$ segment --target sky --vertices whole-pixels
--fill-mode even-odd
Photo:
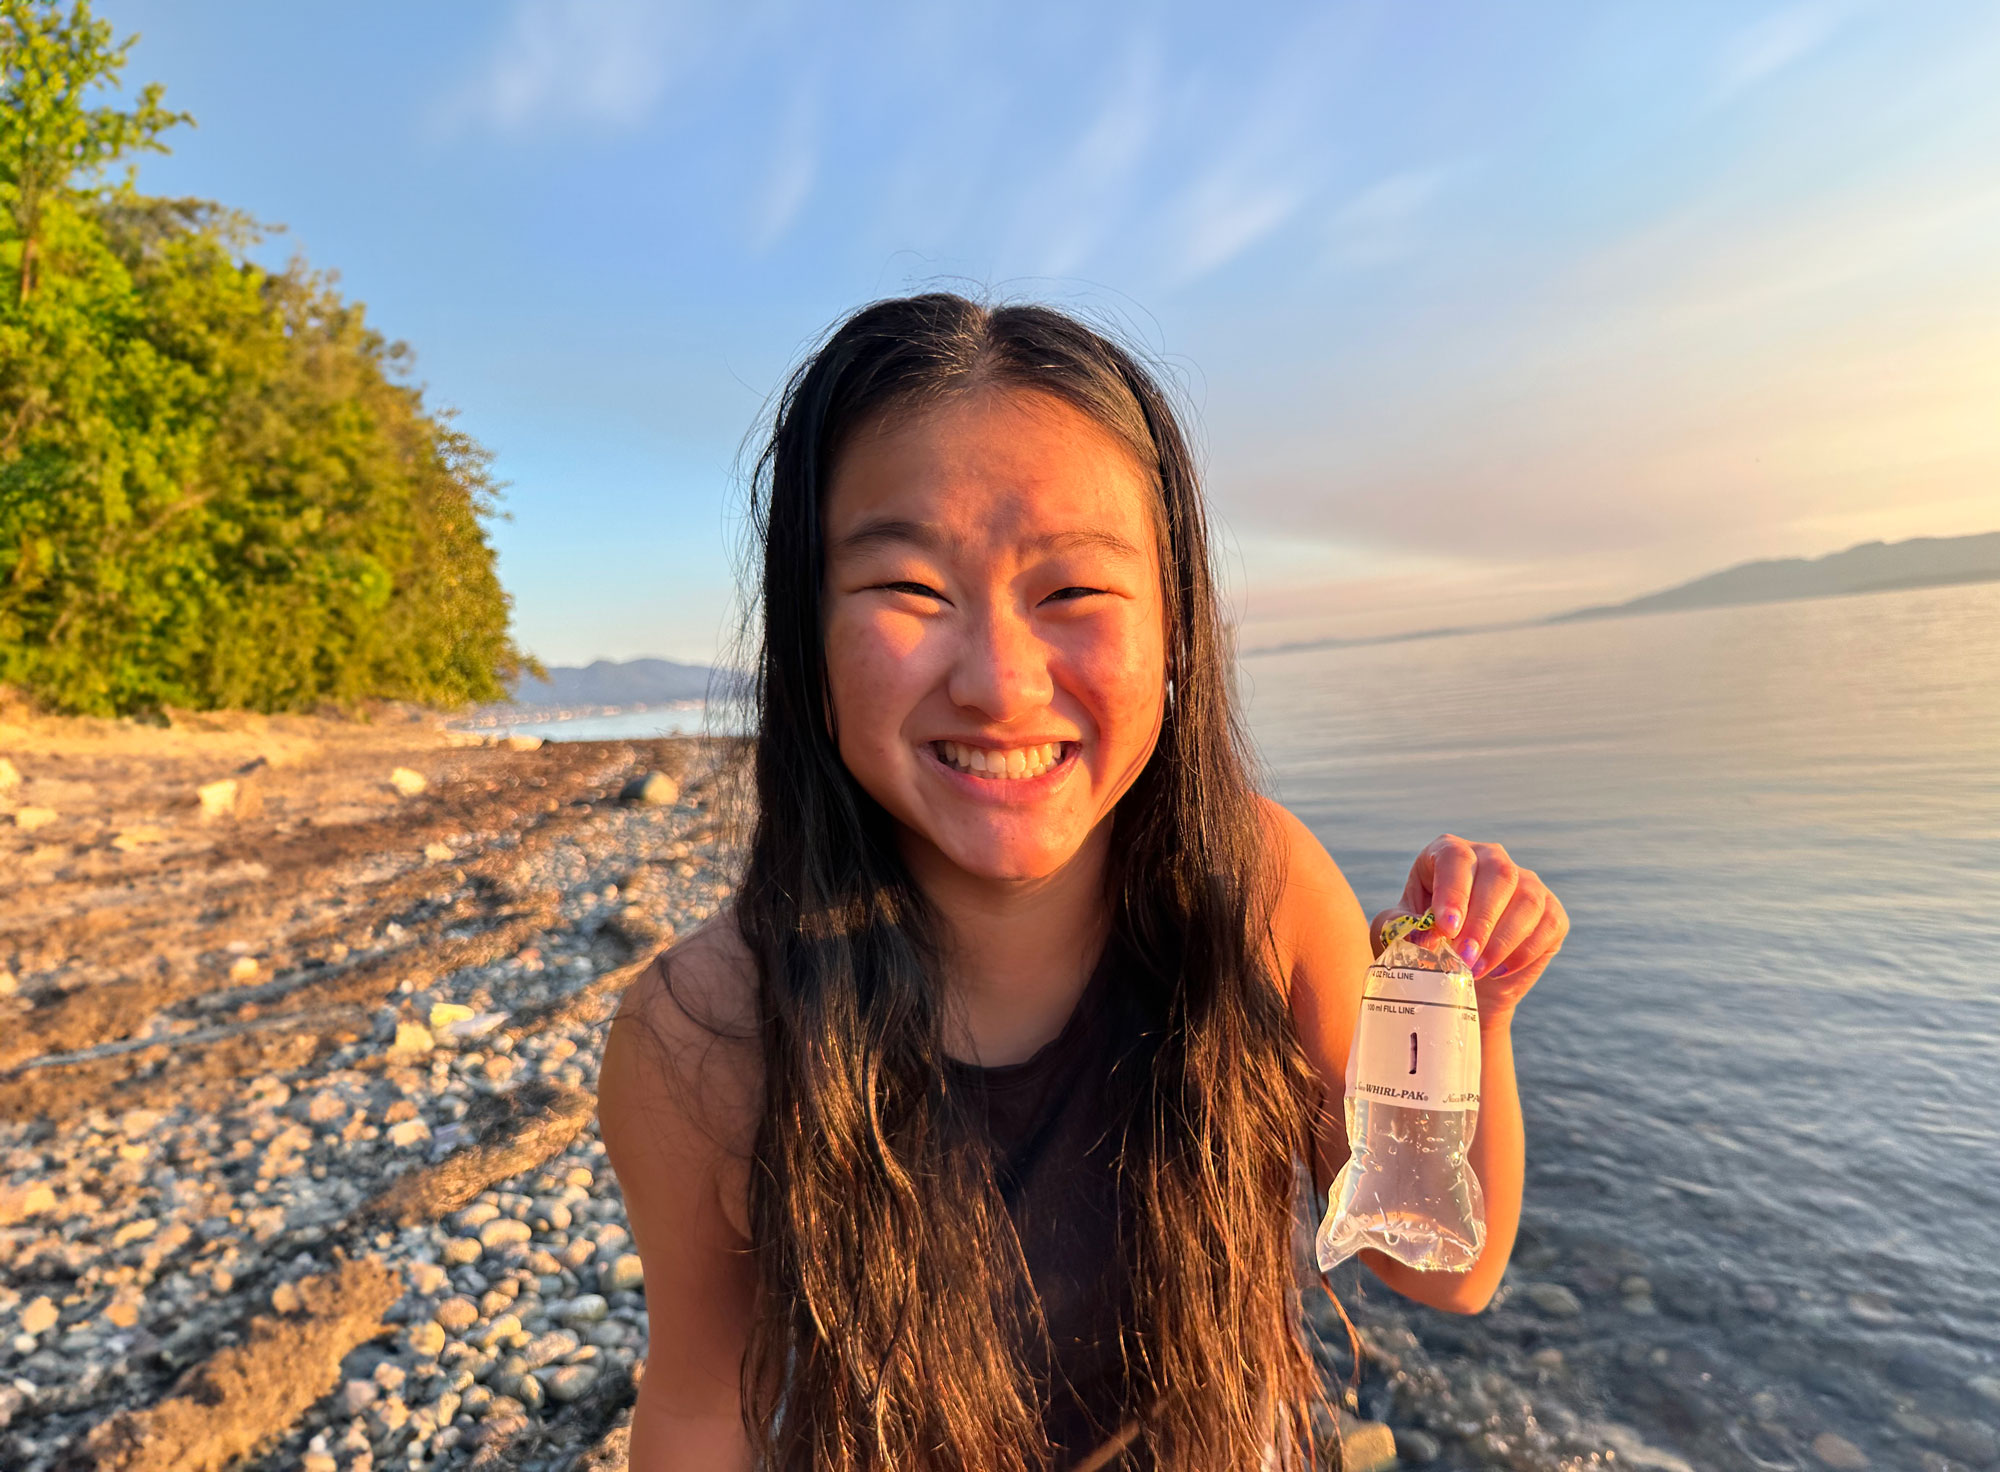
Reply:
[[[1269,5],[640,3],[636,0],[287,0],[100,0],[98,12],[138,41],[126,72],[196,118],[138,177],[146,192],[214,198],[283,228],[260,253],[334,271],[381,332],[412,345],[426,394],[494,453],[509,518],[490,527],[522,644],[552,665],[656,655],[707,663],[734,628],[747,456],[783,376],[846,311],[881,296],[938,288],[1065,306],[1111,328],[1156,360],[1194,418],[1240,647],[1521,618],[1637,595],[1753,557],[1823,554],[1865,540],[2000,530],[2000,7],[1979,3]]]

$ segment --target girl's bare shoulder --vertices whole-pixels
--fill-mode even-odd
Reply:
[[[654,1166],[704,1177],[723,1187],[733,1224],[741,1219],[733,1178],[751,1154],[760,1111],[762,1080],[755,962],[738,931],[732,911],[724,910],[655,958],[627,988],[613,1022],[600,1081],[600,1118],[609,1146],[615,1137],[628,1155],[646,1154]]]
[[[691,1044],[711,1042],[749,1044],[756,1040],[757,974],[755,961],[738,928],[733,908],[725,908],[655,957],[627,988],[617,1013],[618,1022],[639,1022],[665,1042]]]
[[[1270,798],[1258,798],[1277,890],[1272,908],[1273,941],[1279,960],[1278,972],[1289,994],[1294,981],[1305,975],[1322,986],[1330,979],[1348,980],[1352,971],[1357,1000],[1360,970],[1364,972],[1370,955],[1367,922],[1349,881],[1324,846],[1298,817]]]

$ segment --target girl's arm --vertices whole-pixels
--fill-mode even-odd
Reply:
[[[683,942],[674,952],[673,992],[665,984],[664,961],[648,969],[629,990],[610,1034],[600,1072],[599,1113],[602,1138],[622,1189],[637,1250],[644,1266],[650,1347],[634,1410],[629,1455],[632,1472],[748,1472],[753,1459],[740,1414],[739,1373],[755,1301],[755,1271],[741,1232],[724,1201],[744,1188],[752,1084],[742,1067],[741,1049],[692,1015],[708,1018],[714,1006],[684,1006],[691,992],[712,1002],[728,995],[711,927]]]
[[[1302,1046],[1319,1079],[1323,1095],[1315,1127],[1314,1179],[1323,1194],[1348,1157],[1344,1103],[1346,1063],[1358,1020],[1366,971],[1374,955],[1369,924],[1340,868],[1302,822],[1275,804],[1267,804],[1267,816],[1279,844],[1283,883],[1274,916],[1280,975],[1288,979],[1288,1005]],[[1487,1237],[1479,1260],[1464,1272],[1418,1272],[1369,1248],[1358,1257],[1378,1278],[1406,1297],[1449,1312],[1476,1313],[1487,1304],[1505,1271],[1517,1230],[1524,1168],[1522,1128],[1508,1024],[1511,1012],[1490,1026],[1482,1013],[1482,1111],[1469,1157],[1486,1197]]]

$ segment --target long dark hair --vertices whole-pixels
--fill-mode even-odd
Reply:
[[[1171,696],[1155,754],[1117,808],[1107,893],[1113,941],[1154,1027],[1108,1126],[1119,1141],[1124,1247],[1134,1309],[1122,1347],[1140,1438],[1162,1467],[1222,1472],[1256,1468],[1274,1435],[1286,1456],[1309,1455],[1317,1378],[1301,1340],[1292,1253],[1294,1158],[1304,1155],[1313,1087],[1267,959],[1273,876],[1237,716],[1195,462],[1166,394],[1133,355],[1079,320],[1043,306],[985,306],[941,292],[875,303],[845,319],[786,383],[754,474],[752,527],[761,556],[754,678],[754,821],[735,915],[758,968],[765,1093],[749,1188],[761,1303],[743,1370],[745,1422],[765,1466],[790,1472],[1007,1472],[1045,1465],[1049,1454],[1021,1347],[1040,1322],[1017,1308],[1022,1255],[959,1097],[948,1088],[939,976],[941,924],[901,862],[889,818],[848,774],[829,728],[821,508],[836,459],[857,428],[979,388],[1027,390],[1065,400],[1119,438],[1157,487]]]

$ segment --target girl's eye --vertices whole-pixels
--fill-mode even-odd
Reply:
[[[1099,594],[1103,590],[1087,587],[1073,586],[1060,589],[1049,595],[1047,601],[1070,601]]]
[[[938,600],[942,600],[942,594],[935,589],[917,582],[905,581],[897,581],[878,585],[885,590]]]

